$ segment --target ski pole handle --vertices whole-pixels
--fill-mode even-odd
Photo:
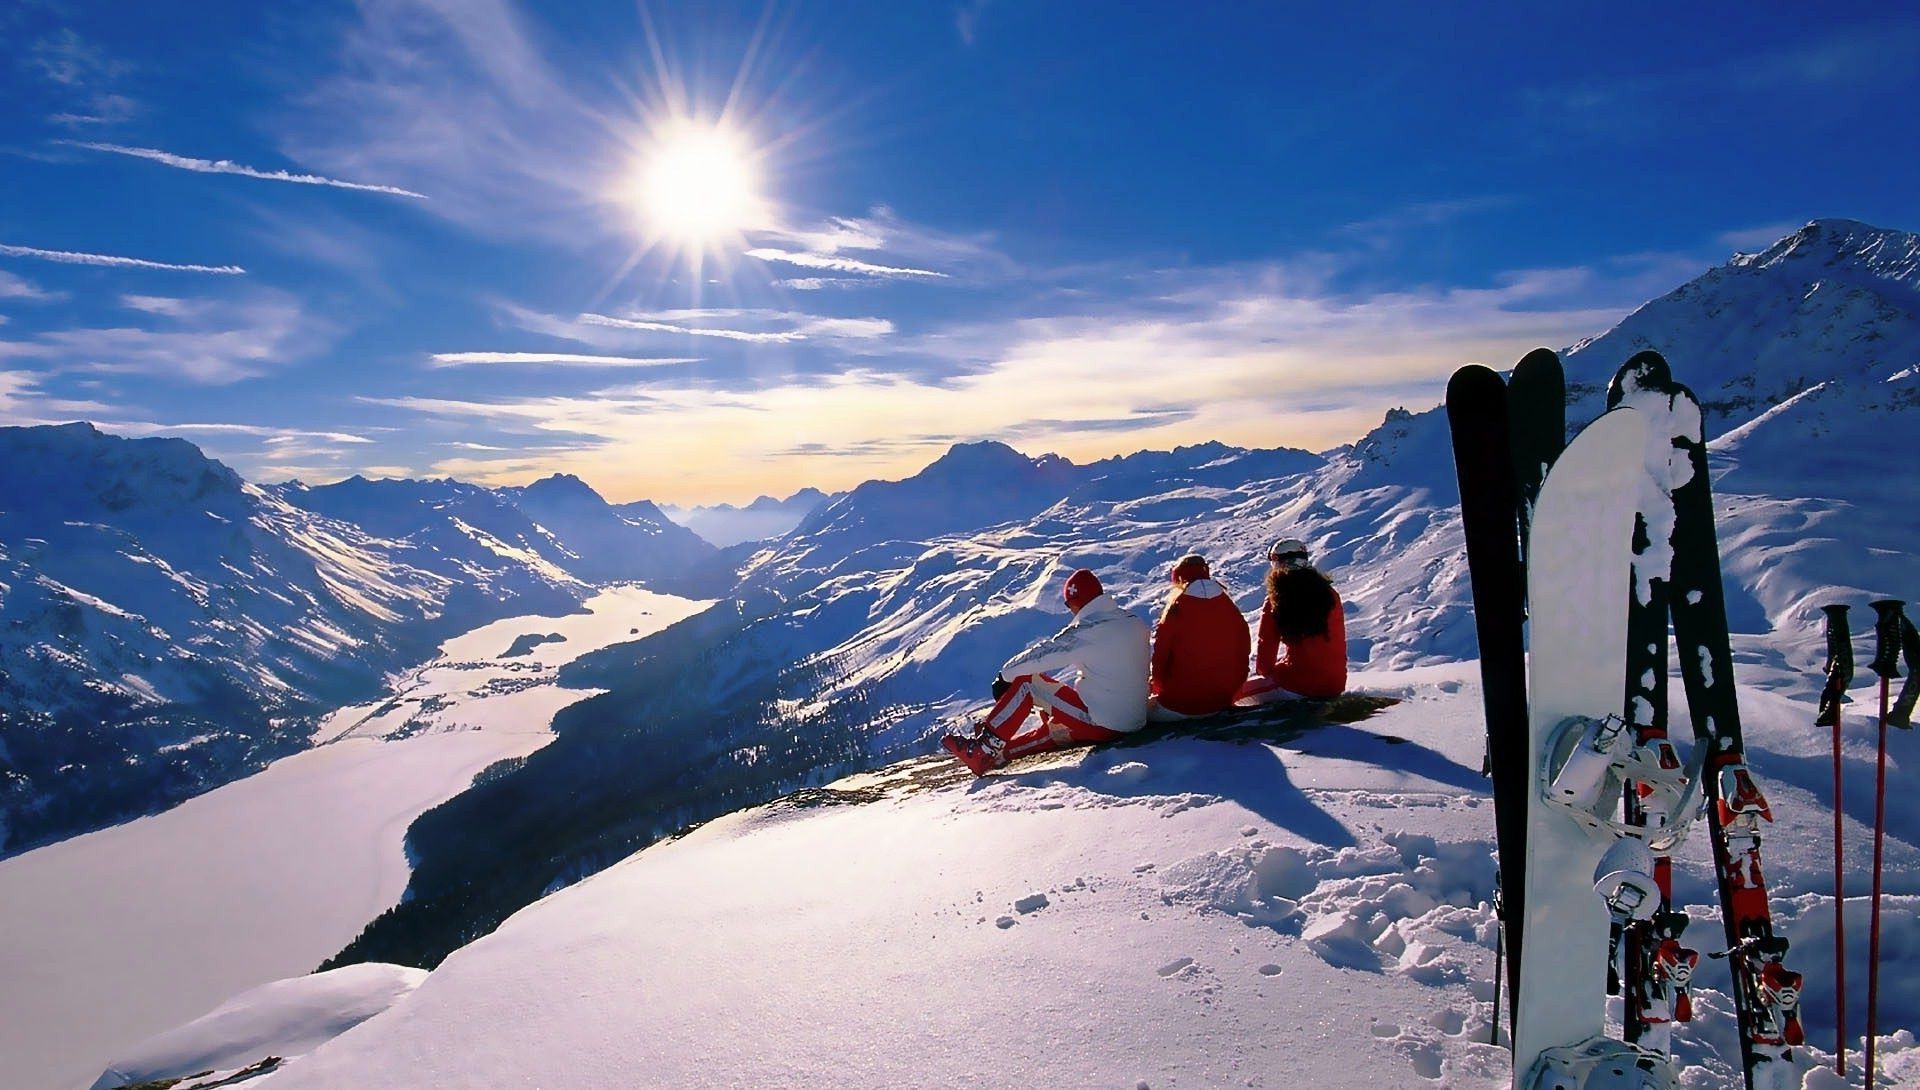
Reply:
[[[1913,728],[1912,718],[1916,703],[1920,698],[1920,670],[1916,670],[1916,658],[1920,656],[1920,635],[1911,619],[1903,616],[1901,625],[1903,636],[1903,657],[1907,671],[1907,679],[1889,714],[1888,723],[1909,730]]]
[[[1899,663],[1903,634],[1903,600],[1884,599],[1870,603],[1876,612],[1875,630],[1876,642],[1875,657],[1868,667],[1884,680],[1902,676]]]
[[[1826,634],[1827,656],[1825,667],[1825,685],[1820,696],[1819,710],[1815,725],[1832,726],[1838,721],[1841,703],[1845,700],[1845,691],[1855,675],[1847,604],[1836,603],[1821,607],[1826,616]]]

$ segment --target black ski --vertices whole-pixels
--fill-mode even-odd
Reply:
[[[1479,651],[1487,735],[1487,772],[1492,776],[1496,807],[1496,833],[1500,867],[1500,894],[1510,1018],[1516,1001],[1524,947],[1521,923],[1525,918],[1526,794],[1533,786],[1527,762],[1528,721],[1523,627],[1523,594],[1518,532],[1518,502],[1509,429],[1508,389],[1496,371],[1472,364],[1455,372],[1448,385],[1446,404],[1458,480]]]
[[[1564,372],[1557,354],[1542,347],[1526,354],[1513,369],[1508,384],[1508,406],[1513,464],[1519,507],[1518,525],[1523,587],[1533,509],[1547,473],[1566,445],[1566,398]]]

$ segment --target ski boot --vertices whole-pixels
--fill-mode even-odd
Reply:
[[[982,730],[972,736],[946,735],[942,740],[943,747],[978,777],[983,777],[991,771],[1005,766],[1007,762],[1004,742],[991,732]]]

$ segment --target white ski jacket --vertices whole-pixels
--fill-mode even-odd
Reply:
[[[1084,605],[1061,632],[1007,661],[1000,673],[1008,679],[1027,674],[1047,673],[1072,685],[1085,704],[1095,725],[1127,733],[1138,729],[1146,723],[1150,656],[1148,627],[1143,620],[1118,606],[1109,595],[1103,594]]]

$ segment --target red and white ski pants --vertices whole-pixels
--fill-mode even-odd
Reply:
[[[1092,724],[1086,705],[1072,687],[1043,673],[1015,677],[987,715],[985,728],[1006,743],[1006,754],[1010,758],[1051,750],[1067,745],[1109,741],[1122,737],[1122,733]],[[1036,704],[1040,707],[1039,726],[1022,731],[1022,727]]]

